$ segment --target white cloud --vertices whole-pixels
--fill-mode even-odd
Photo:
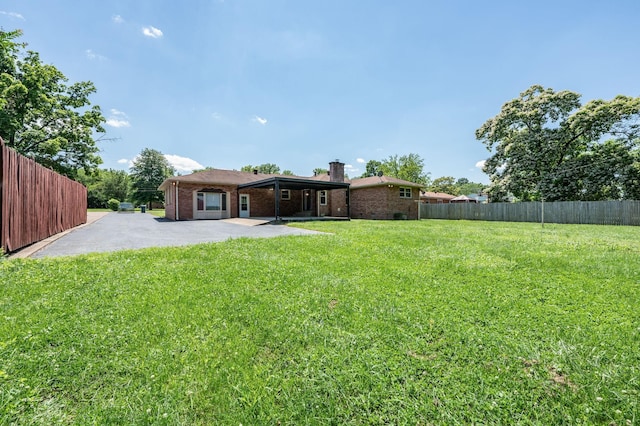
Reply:
[[[101,61],[106,60],[106,57],[102,55],[96,53],[91,50],[93,49],[87,49],[85,52],[88,59],[92,60],[96,60]]]
[[[112,21],[117,24],[125,23],[124,22],[124,20],[121,15],[115,15],[112,17]]]
[[[367,163],[365,162],[367,161],[362,158],[358,158],[357,157],[356,162],[362,164]]]
[[[131,160],[124,158],[122,159],[120,159],[116,162],[119,164],[128,164],[132,161]]]
[[[164,154],[164,156],[171,165],[179,172],[191,172],[195,169],[201,169],[205,168],[201,164],[194,160],[189,158],[176,155]]]
[[[159,29],[152,26],[147,26],[149,27],[144,27],[142,28],[142,32],[145,36],[153,38],[160,38],[163,36],[163,32]]]
[[[358,168],[352,167],[354,166],[350,164],[346,164],[345,167],[345,173],[346,173],[353,177],[354,175],[359,174],[360,169]]]
[[[478,161],[475,165],[476,168],[482,169],[484,166],[486,162],[486,160],[482,160]]]
[[[20,13],[12,12],[0,11],[0,14],[3,15],[9,16],[9,17],[18,19],[22,20],[26,20],[25,19]]]
[[[266,118],[263,118],[256,115],[252,120],[253,121],[258,123],[262,125],[266,125],[268,121]]]
[[[125,127],[132,127],[126,114],[116,109],[110,109],[111,116],[107,119],[106,124],[112,127],[120,128]]]

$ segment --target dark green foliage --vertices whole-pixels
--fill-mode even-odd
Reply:
[[[483,142],[492,154],[483,168],[491,180],[489,192],[493,201],[506,200],[510,194],[524,201],[545,199],[551,201],[635,199],[640,191],[638,182],[640,131],[640,98],[618,96],[609,101],[593,100],[582,106],[579,94],[568,91],[557,92],[536,85],[523,92],[519,97],[504,104],[500,113],[483,124],[476,132],[477,139]]]
[[[270,163],[266,163],[258,166],[247,165],[242,167],[240,171],[248,172],[252,172],[256,169],[259,173],[270,174],[280,174],[280,167],[275,164]]]
[[[116,199],[109,199],[107,203],[107,207],[113,211],[118,211],[120,203],[120,201]]]
[[[164,192],[157,190],[165,179],[175,174],[175,170],[169,163],[162,153],[153,149],[145,148],[134,160],[131,169],[130,177],[132,184],[132,193],[131,197],[136,204],[143,204],[151,206],[153,202],[164,202]]]
[[[20,31],[7,32],[0,30],[0,134],[7,145],[39,163],[71,178],[75,178],[79,169],[89,172],[93,171],[102,161],[98,154],[99,150],[94,139],[94,132],[104,133],[102,124],[105,120],[98,106],[92,106],[88,97],[96,91],[94,84],[89,81],[67,84],[68,79],[53,65],[43,64],[37,52],[23,51],[25,45],[14,41],[22,35]]]
[[[128,174],[124,170],[103,169],[99,169],[89,175],[80,170],[76,179],[87,187],[88,205],[89,208],[105,208],[109,199],[115,199],[124,201],[129,199],[129,195],[131,182]]]

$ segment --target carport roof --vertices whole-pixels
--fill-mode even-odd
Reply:
[[[237,185],[239,189],[244,188],[266,188],[275,187],[276,182],[280,189],[316,189],[323,190],[345,188],[349,188],[349,183],[332,182],[321,179],[324,177],[306,177],[246,172],[234,170],[212,169],[207,171],[197,172],[189,175],[181,176],[173,176],[168,178],[160,185],[159,189],[164,190],[172,184],[180,183],[199,184],[204,186],[221,185]]]
[[[281,189],[286,189],[299,190],[306,189],[325,190],[345,188],[349,188],[350,184],[341,182],[331,182],[300,178],[276,176],[253,182],[238,185],[238,189],[251,188],[269,188],[277,186]]]

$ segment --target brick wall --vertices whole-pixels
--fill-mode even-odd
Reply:
[[[203,189],[203,184],[181,183],[177,184],[178,192],[178,220],[190,220],[194,219],[194,209],[193,202],[194,192]],[[238,201],[235,186],[215,185],[214,187],[228,193],[229,199],[227,200],[230,217],[238,217]],[[169,190],[165,192],[165,214],[166,218],[176,220],[175,213],[176,208],[175,203],[175,188],[177,187],[172,185]],[[207,188],[212,187],[207,185]]]
[[[330,191],[329,190],[330,210],[330,215],[336,217],[347,217],[349,211],[347,207],[347,199],[348,189],[335,189]]]
[[[275,217],[275,191],[270,189],[254,188],[240,190],[240,194],[249,195],[250,217]],[[178,192],[178,212],[179,220],[194,220],[193,201],[194,192],[202,189],[204,184],[182,183],[177,184]],[[348,212],[347,205],[347,189],[342,189],[327,191],[327,205],[320,206],[320,216],[331,216],[346,217]],[[280,216],[293,216],[303,211],[303,199],[305,191],[301,190],[290,190],[290,200],[280,200]],[[228,205],[230,217],[238,217],[238,194],[236,186],[210,185],[206,187],[213,187],[229,193]],[[165,193],[165,216],[169,219],[175,220],[175,194],[176,186],[172,185]],[[318,190],[308,190],[311,201],[311,207],[310,214],[314,216],[318,213]]]
[[[417,219],[418,211],[417,201],[419,196],[419,192],[417,188],[412,188],[412,199],[400,198],[398,186],[389,187],[386,185],[382,186],[355,189],[351,188],[351,217],[355,219],[382,219],[389,220],[394,218],[394,213],[401,213],[406,214],[408,219]]]

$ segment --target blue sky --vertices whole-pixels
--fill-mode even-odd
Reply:
[[[273,163],[304,176],[336,159],[344,162],[351,177],[360,176],[368,160],[383,160],[391,155],[420,154],[431,177],[452,176],[487,183],[488,179],[477,165],[490,154],[473,134],[481,124],[498,113],[503,104],[534,84],[582,93],[584,102],[595,98],[609,99],[619,94],[640,96],[640,1],[454,1],[400,0],[392,2],[356,0],[211,0],[207,1],[119,0],[4,0],[0,6],[0,25],[4,30],[23,29],[23,41],[73,81],[91,80],[98,88],[91,102],[100,105],[107,119],[107,141],[99,143],[104,168],[124,169],[143,148],[154,148],[164,153],[183,175],[199,165],[235,170],[249,164]]]

